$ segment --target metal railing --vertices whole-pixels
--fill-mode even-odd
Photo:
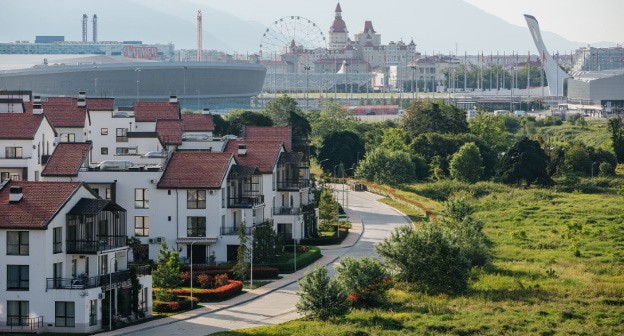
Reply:
[[[114,284],[124,282],[130,280],[130,269],[114,272],[112,275],[106,274],[98,276],[88,277],[66,278],[46,278],[46,289],[55,289],[78,290],[107,286],[112,282]],[[137,277],[151,275],[151,267],[147,265],[137,267]]]
[[[221,235],[238,235],[239,233],[240,228],[239,226],[233,227],[235,226],[228,226],[224,227],[220,228]],[[254,228],[247,226],[245,229],[245,234],[247,235],[251,235],[252,229]]]
[[[44,327],[43,316],[36,317],[7,317],[6,325],[7,329],[14,330],[14,329],[27,330],[36,330]]]
[[[277,181],[277,189],[280,190],[299,190],[304,188],[308,188],[310,185],[310,180],[308,179],[283,179],[285,180],[281,180]]]
[[[228,208],[251,208],[260,205],[264,204],[264,195],[256,195],[254,196],[246,196],[232,197],[228,197]]]
[[[302,209],[300,208],[286,207],[274,207],[272,210],[272,214],[275,215],[299,215],[302,213]]]
[[[98,240],[66,240],[66,247],[67,253],[74,254],[94,254],[99,251],[106,250],[114,248],[126,246],[127,242],[126,236],[108,236]]]

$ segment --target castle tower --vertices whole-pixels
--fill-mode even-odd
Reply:
[[[348,32],[346,24],[342,18],[342,10],[339,2],[335,10],[335,18],[329,30],[329,44],[328,48],[331,50],[340,50],[345,48],[347,44],[348,38]]]

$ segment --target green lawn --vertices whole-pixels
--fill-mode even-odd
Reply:
[[[495,258],[491,267],[473,270],[469,292],[459,296],[431,296],[417,292],[404,285],[398,285],[391,290],[388,305],[372,310],[356,309],[344,318],[333,321],[313,321],[302,319],[279,325],[230,332],[226,335],[384,335],[423,334],[476,335],[624,335],[624,199],[618,187],[604,187],[600,193],[586,194],[575,192],[567,193],[535,188],[523,190],[486,182],[469,185],[444,183],[418,184],[409,187],[413,198],[422,204],[422,195],[432,195],[441,200],[451,191],[466,190],[479,209],[474,216],[486,222],[485,231],[495,244],[494,251]],[[422,213],[410,207],[399,205],[400,209],[417,221],[422,219]],[[395,201],[386,199],[392,206]]]

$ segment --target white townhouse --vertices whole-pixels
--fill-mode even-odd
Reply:
[[[136,310],[143,315],[151,315],[151,277],[148,267],[128,269],[128,253],[125,209],[111,201],[98,198],[81,182],[59,182],[3,181],[0,188],[0,281],[0,331],[19,330],[62,333],[89,333],[108,328],[109,315],[118,318],[129,316]],[[138,292],[139,301],[136,307],[132,307],[131,298],[134,291]],[[131,279],[136,275],[139,285],[132,286]]]
[[[0,158],[0,181],[9,179],[18,180],[39,180],[42,167],[54,149],[55,143],[55,136],[54,131],[49,122],[47,117],[43,115],[41,109],[31,109],[30,103],[24,103],[26,111],[21,113],[0,113]]]

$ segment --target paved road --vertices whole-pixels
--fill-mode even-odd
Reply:
[[[298,286],[296,282],[249,302],[215,312],[207,313],[197,317],[142,331],[135,332],[131,335],[176,335],[193,336],[205,335],[219,331],[254,327],[281,323],[295,319],[300,317],[295,310],[294,306],[298,299],[296,293]],[[374,245],[387,237],[394,228],[408,223],[407,219],[390,207],[377,201],[381,197],[367,192],[348,192],[348,206],[352,214],[360,218],[364,226],[364,231],[359,241],[351,247],[342,249],[325,249],[322,254],[337,257],[348,255],[355,257],[376,255]],[[340,261],[338,259],[330,267]],[[333,272],[332,266],[329,272]]]

